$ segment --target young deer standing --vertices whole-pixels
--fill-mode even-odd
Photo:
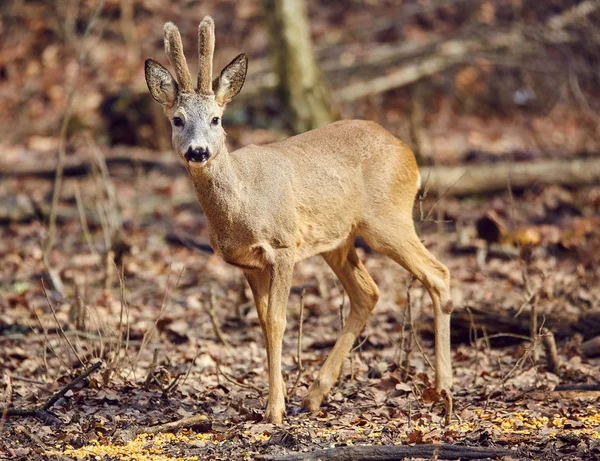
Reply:
[[[320,254],[340,280],[350,299],[351,310],[343,331],[304,400],[306,409],[316,412],[339,375],[342,364],[378,300],[379,291],[355,252],[354,239],[358,234],[374,249],[388,256],[409,271],[424,284],[432,299],[435,317],[436,386],[446,400],[448,415],[451,410],[451,379],[449,271],[430,254],[416,235],[412,218],[413,203],[420,182],[417,164],[411,149],[375,123],[364,121],[342,121],[266,146],[251,145],[231,153],[227,151],[221,119],[225,107],[242,88],[247,70],[247,57],[241,53],[222,72],[213,82],[214,21],[206,16],[198,28],[199,70],[195,89],[183,53],[181,37],[175,25],[167,22],[164,28],[165,51],[175,70],[177,80],[158,62],[148,59],[145,65],[145,74],[150,93],[163,107],[172,124],[172,141],[175,150],[183,160],[209,225],[211,246],[225,261],[242,269],[252,290],[267,350],[269,377],[269,392],[265,420],[281,424],[285,409],[285,387],[281,372],[282,340],[286,323],[286,309],[295,262]]]

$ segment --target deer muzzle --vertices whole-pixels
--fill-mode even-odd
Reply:
[[[210,156],[208,149],[201,147],[192,148],[191,145],[186,152],[185,157],[186,161],[190,162],[205,163],[207,162]]]

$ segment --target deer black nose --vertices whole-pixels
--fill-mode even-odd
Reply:
[[[192,148],[191,145],[185,154],[185,159],[189,162],[203,162],[207,161],[210,155],[208,149],[201,147]]]

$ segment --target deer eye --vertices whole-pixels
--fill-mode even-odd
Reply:
[[[175,117],[172,119],[174,126],[178,127],[182,127],[184,124],[183,119],[180,117]]]
[[[214,125],[218,125],[220,118],[218,117],[214,117],[213,119],[212,117],[211,124]]]

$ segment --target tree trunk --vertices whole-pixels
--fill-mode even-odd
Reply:
[[[329,93],[324,83],[314,55],[304,0],[263,0],[263,5],[271,39],[271,45],[279,78],[279,89],[287,105],[291,118],[291,128],[298,133],[319,127],[331,122],[335,119],[332,109]]]

